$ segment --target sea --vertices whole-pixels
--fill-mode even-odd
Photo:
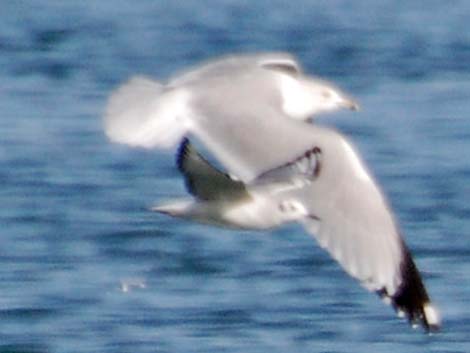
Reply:
[[[199,0],[115,1],[3,0],[0,9],[0,353],[40,353],[149,352],[192,353],[371,352],[378,353],[417,352],[469,353],[470,345],[470,1],[275,0]],[[307,72],[333,82],[360,102],[361,111],[322,115],[315,123],[333,127],[352,140],[388,198],[432,298],[442,317],[442,331],[432,334],[414,328],[346,274],[300,226],[290,225],[268,231],[240,231],[201,225],[152,213],[149,207],[167,200],[188,195],[175,163],[175,150],[146,150],[110,143],[103,132],[102,116],[110,93],[133,75],[145,75],[163,81],[182,70],[223,54],[286,50],[297,57]]]

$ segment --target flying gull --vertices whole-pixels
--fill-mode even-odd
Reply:
[[[230,125],[249,133],[252,124],[268,129],[279,120],[287,117],[300,120],[309,120],[315,114],[342,109],[358,110],[358,104],[333,84],[318,78],[304,75],[300,66],[291,55],[284,53],[263,53],[231,56],[224,57],[183,73],[171,79],[165,85],[144,77],[134,77],[111,95],[104,117],[105,131],[108,137],[113,141],[139,147],[170,147],[180,142],[182,137],[188,133],[192,133],[203,139],[205,143],[220,160],[224,159],[227,150],[219,148],[219,138],[226,139],[226,136],[218,135],[219,124],[226,128]],[[239,166],[244,164],[248,154],[244,154],[234,159],[226,160],[225,166],[231,173],[240,172]],[[293,153],[301,153],[308,145],[293,146],[292,141],[288,150],[282,151],[279,158],[287,160]],[[229,138],[226,142],[233,145],[228,149],[237,148],[245,141],[236,141]],[[236,176],[246,181],[256,176],[242,173]],[[239,119],[242,115],[249,119]]]
[[[266,229],[288,222],[300,222],[350,275],[359,280],[364,287],[377,293],[414,324],[421,323],[426,330],[438,330],[440,323],[438,312],[430,300],[410,253],[403,240],[387,201],[354,147],[344,136],[332,129],[304,122],[314,114],[341,108],[357,109],[357,103],[331,84],[303,74],[298,63],[289,55],[276,53],[226,57],[176,77],[163,85],[145,78],[135,78],[112,94],[105,117],[105,131],[112,141],[149,148],[174,146],[184,135],[194,136],[212,153],[227,170],[227,174],[214,168],[185,140],[179,150],[178,165],[194,198],[155,207],[155,211],[208,223],[238,228]]]

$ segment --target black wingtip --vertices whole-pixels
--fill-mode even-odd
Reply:
[[[189,139],[185,136],[180,143],[180,144],[177,151],[176,158],[176,163],[177,167],[180,172],[184,172],[184,162],[189,152],[189,150],[191,146]]]
[[[425,331],[429,333],[440,331],[440,322],[439,315],[436,308],[432,305],[418,270],[413,260],[410,252],[404,244],[403,246],[403,259],[401,265],[401,270],[402,282],[396,293],[390,296],[385,289],[377,292],[383,298],[388,298],[392,305],[399,315],[405,315],[411,325],[416,326],[421,324]]]

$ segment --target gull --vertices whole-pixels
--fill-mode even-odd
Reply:
[[[105,132],[112,141],[138,147],[153,148],[162,148],[175,146],[186,133],[207,134],[216,117],[222,123],[240,124],[239,116],[244,114],[264,122],[266,129],[279,118],[289,118],[305,121],[318,114],[343,109],[357,110],[359,106],[355,101],[333,84],[316,77],[305,75],[294,57],[286,53],[258,53],[226,56],[212,61],[177,75],[164,84],[142,76],[133,77],[113,93],[109,99],[104,118]],[[238,169],[237,161],[232,161],[226,166],[230,172]],[[238,177],[246,178],[255,177],[252,175],[242,175]],[[210,146],[218,142],[206,140]],[[272,115],[272,120],[263,120]],[[233,117],[232,123],[227,121]]]
[[[304,217],[317,218],[307,212],[306,208],[299,202],[289,195],[291,191],[296,190],[307,183],[319,173],[320,165],[316,157],[320,157],[320,151],[316,146],[301,157],[292,162],[265,173],[248,185],[217,169],[199,154],[186,137],[178,148],[177,159],[177,165],[184,177],[187,189],[196,198],[177,200],[168,204],[152,207],[154,211],[203,223],[238,229],[254,229],[258,230],[269,229],[291,221],[297,221]]]
[[[437,309],[431,302],[409,249],[404,242],[386,200],[352,146],[341,134],[330,129],[315,127],[307,127],[316,137],[309,150],[274,169],[260,172],[258,177],[249,183],[244,183],[217,169],[201,156],[187,139],[183,140],[177,154],[177,164],[185,179],[187,189],[194,198],[185,198],[152,207],[153,211],[198,222],[231,228],[258,230],[269,229],[291,222],[299,222],[316,238],[321,247],[325,248],[347,273],[358,280],[365,288],[378,294],[387,304],[391,304],[400,317],[406,316],[413,326],[421,324],[427,332],[436,332],[440,326],[440,317]],[[305,132],[306,126],[298,126]]]
[[[346,107],[356,110],[357,104],[331,85],[302,74],[298,64],[288,54],[257,54],[219,59],[176,77],[164,86],[148,79],[138,78],[132,80],[112,94],[104,117],[105,131],[111,140],[133,146],[162,148],[174,146],[185,136],[196,137],[228,172],[217,170],[195,150],[187,140],[183,140],[178,153],[178,166],[193,197],[154,207],[154,211],[201,222],[234,228],[269,229],[288,222],[299,222],[338,263],[367,289],[377,293],[413,324],[420,324],[428,331],[436,331],[441,324],[437,309],[431,302],[409,249],[405,244],[391,208],[374,178],[350,141],[336,130],[304,122],[318,113]],[[332,90],[336,96],[329,94],[328,103],[321,100],[322,94],[314,94],[318,90]]]

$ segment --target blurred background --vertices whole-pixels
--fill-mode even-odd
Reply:
[[[0,1],[0,282],[0,352],[468,352],[470,348],[470,289],[469,199],[470,99],[470,5],[468,1],[283,1],[279,0],[97,1]],[[237,232],[188,223],[148,212],[148,207],[169,198],[185,195],[184,185],[174,165],[173,151],[146,151],[110,144],[102,133],[101,118],[109,93],[133,74],[144,74],[162,80],[189,66],[222,54],[272,50],[289,51],[297,56],[308,72],[331,80],[357,98],[363,107],[359,113],[342,113],[323,117],[319,123],[334,126],[353,140],[388,195],[429,290],[443,317],[443,332],[430,336],[412,329],[389,308],[347,276],[300,227],[291,226],[268,232]]]

